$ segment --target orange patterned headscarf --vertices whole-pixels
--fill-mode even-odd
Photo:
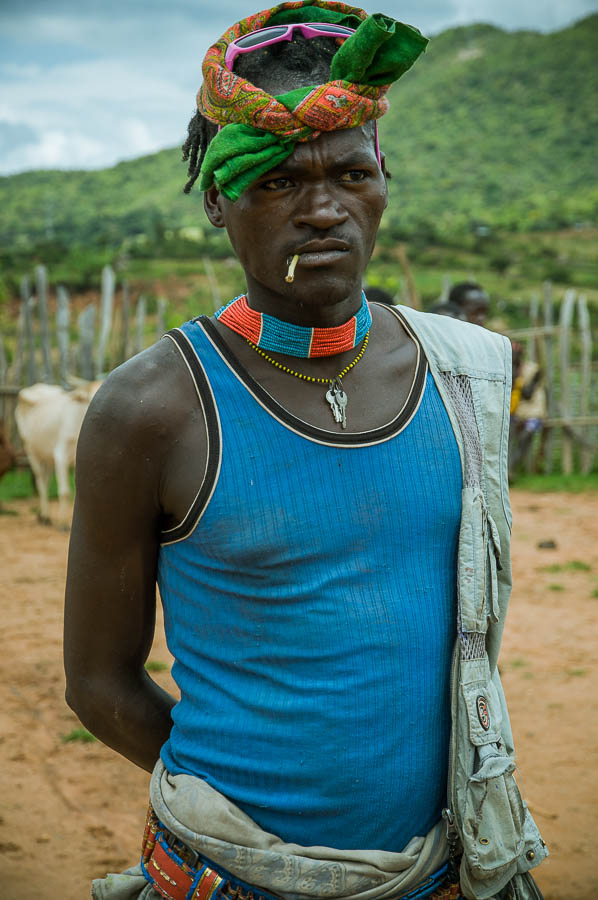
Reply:
[[[386,94],[390,87],[413,63],[425,48],[427,41],[416,29],[381,14],[368,15],[365,11],[334,0],[292,0],[255,14],[231,26],[207,52],[203,65],[204,82],[197,95],[197,105],[201,115],[223,128],[210,144],[202,166],[200,189],[205,190],[214,184],[233,201],[254,180],[289,156],[297,142],[315,139],[323,132],[352,128],[381,117],[389,109]],[[267,25],[322,21],[340,24],[356,29],[341,45],[333,57],[330,82],[298,89],[275,97],[228,69],[225,64],[226,51],[231,42],[244,35]]]

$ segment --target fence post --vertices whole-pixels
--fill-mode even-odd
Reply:
[[[27,359],[27,367],[26,382],[29,386],[37,381],[37,370],[35,356],[35,342],[33,324],[33,317],[34,299],[31,294],[29,280],[28,276],[23,276],[20,286],[21,302],[21,308],[23,313],[24,325],[24,343],[26,347]]]
[[[531,297],[529,312],[530,326],[533,328],[537,328],[539,324],[539,296],[534,292]],[[537,362],[539,355],[539,337],[537,336],[528,339],[527,352],[528,359],[532,362]]]
[[[417,291],[412,271],[407,254],[407,248],[405,244],[397,244],[397,256],[406,281],[409,300],[408,305],[417,310],[422,310],[420,297]]]
[[[97,349],[96,364],[95,368],[98,375],[104,372],[104,368],[106,355],[106,349],[111,331],[115,278],[114,271],[110,265],[105,265],[102,270],[101,283],[100,332]]]
[[[0,384],[7,384],[7,369],[8,369],[6,356],[4,346],[4,342],[1,330],[0,333]]]
[[[159,341],[164,334],[166,329],[165,320],[166,322],[166,312],[168,301],[163,297],[159,297],[157,301],[157,316],[156,339]]]
[[[17,337],[15,351],[13,359],[13,363],[11,369],[11,375],[13,384],[20,387],[22,382],[23,362],[25,334],[25,322],[24,305],[21,301],[19,312],[17,327]]]
[[[35,276],[36,290],[39,314],[42,357],[42,366],[41,377],[44,382],[49,383],[53,382],[53,369],[51,355],[50,334],[48,324],[48,281],[46,267],[38,264],[35,268]]]
[[[136,327],[137,331],[136,340],[136,353],[140,353],[144,348],[144,332],[146,308],[146,300],[145,296],[141,295],[138,300],[136,312]]]
[[[580,295],[578,299],[578,318],[580,334],[581,352],[580,412],[580,416],[592,416],[592,338],[590,320],[587,304],[587,299],[585,295]],[[594,457],[595,449],[591,440],[591,427],[582,428],[582,432],[587,442],[580,449],[580,466],[582,474],[586,475],[591,471]]]
[[[560,316],[560,402],[561,412],[564,422],[562,437],[562,458],[561,462],[563,474],[568,475],[573,472],[573,441],[567,421],[572,415],[569,372],[570,358],[570,332],[576,299],[575,291],[567,290],[562,302]]]
[[[122,327],[120,348],[117,361],[121,364],[128,358],[128,352],[130,321],[130,298],[128,281],[125,279],[122,284]]]
[[[552,334],[546,333],[544,342],[545,350],[545,378],[548,406],[548,418],[554,418],[556,414],[553,347],[553,341]],[[551,474],[553,466],[554,444],[554,426],[550,426],[545,432],[543,438],[544,468],[545,474]],[[553,303],[552,286],[550,281],[546,281],[543,286],[544,290],[543,304],[544,320],[544,326],[548,329],[552,328],[553,322]]]
[[[0,330],[0,386],[7,383],[7,362],[4,347],[4,341]],[[5,401],[4,397],[0,392],[0,423],[2,423],[5,417]]]
[[[204,256],[202,260],[207,277],[210,289],[212,294],[213,306],[214,311],[217,311],[222,305],[221,296],[217,280],[212,262],[208,257]]]
[[[92,304],[88,304],[78,316],[79,346],[79,370],[81,377],[89,381],[94,379],[93,345],[94,341],[95,313],[95,308]]]
[[[59,376],[61,385],[66,389],[68,386],[69,354],[69,331],[70,315],[69,298],[67,290],[62,286],[57,286],[57,295],[56,328],[57,341],[59,353]]]
[[[442,287],[440,295],[437,302],[440,303],[447,303],[449,294],[452,286],[452,281],[450,275],[444,274],[442,278]]]

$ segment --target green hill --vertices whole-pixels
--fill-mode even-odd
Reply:
[[[394,177],[395,218],[411,225],[419,219],[434,221],[440,233],[462,228],[474,218],[514,230],[557,228],[579,221],[598,221],[598,170],[595,151],[598,141],[598,15],[594,15],[567,29],[547,35],[529,32],[508,33],[486,25],[448,30],[432,41],[425,57],[394,90],[392,109],[384,121],[385,145]]]
[[[598,15],[593,15],[562,31],[546,34],[531,32],[507,32],[484,24],[447,30],[432,40],[426,55],[391,92],[391,110],[381,124],[381,141],[392,173],[391,204],[384,226],[393,237],[420,231],[443,239],[469,231],[474,221],[513,231],[561,228],[577,222],[598,223],[598,185],[596,161],[598,138]],[[49,242],[64,247],[81,244],[115,247],[126,237],[194,225],[206,226],[199,194],[183,196],[185,169],[175,148],[99,171],[81,172],[34,171],[0,179],[0,244],[8,251],[30,252],[36,244]]]

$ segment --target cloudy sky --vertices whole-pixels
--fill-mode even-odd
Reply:
[[[194,106],[194,96],[201,79],[201,61],[206,48],[231,23],[251,11],[268,6],[242,0],[61,0],[0,0],[0,175],[39,168],[98,168],[180,143]],[[429,37],[449,26],[485,21],[509,29],[556,30],[598,9],[597,0],[418,0],[379,0],[371,7],[417,26]]]

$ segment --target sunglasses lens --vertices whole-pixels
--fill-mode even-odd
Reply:
[[[334,35],[342,36],[351,34],[353,30],[342,26],[335,25],[322,23],[317,23],[319,24],[309,26],[312,28],[316,29],[321,32],[326,32],[330,33]]]
[[[273,27],[261,29],[260,31],[241,37],[234,41],[235,45],[240,48],[248,48],[261,45],[285,33],[288,28],[285,26],[273,26]]]

